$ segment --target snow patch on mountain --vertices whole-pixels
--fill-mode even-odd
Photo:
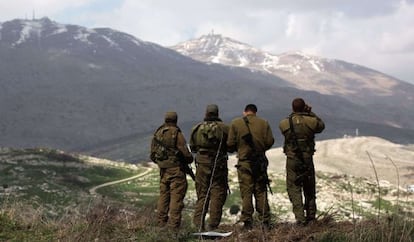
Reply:
[[[107,36],[103,35],[101,37],[108,42],[110,46],[116,48],[120,50],[122,50],[117,43]]]
[[[67,32],[68,30],[65,25],[60,24],[56,24],[56,28],[57,27],[50,35],[50,36],[55,35],[61,34]]]
[[[128,34],[127,38],[136,45],[139,46],[143,45],[142,44],[142,41],[141,41],[138,39],[132,36],[129,36]]]
[[[39,38],[41,37],[42,28],[43,28],[42,24],[39,22],[29,21],[25,21],[21,24],[23,24],[22,29],[20,32],[20,37],[14,44],[13,42],[13,46],[15,46],[19,45],[23,43],[33,35],[34,35]]]
[[[77,30],[77,34],[74,37],[74,39],[85,43],[89,45],[92,45],[92,43],[88,38],[91,34],[96,33],[94,30],[84,28],[80,28]]]
[[[39,40],[40,41],[46,39],[54,41],[56,39],[56,44],[59,45],[61,38],[65,38],[66,32],[73,39],[90,47],[95,48],[100,48],[99,44],[102,43],[102,40],[108,43],[109,47],[120,51],[124,51],[122,47],[126,41],[137,46],[147,45],[156,51],[158,45],[143,41],[131,35],[110,29],[104,28],[89,29],[81,26],[60,24],[47,18],[41,18],[43,19],[26,20],[18,19],[5,23],[8,24],[14,23],[21,27],[16,28],[17,36],[15,41],[10,44],[13,46],[18,46],[26,42]],[[0,26],[0,41],[2,37],[3,22]],[[68,45],[72,46],[75,43],[69,42]]]
[[[88,66],[89,68],[98,70],[102,69],[102,66],[94,64],[95,63],[89,63]]]
[[[389,96],[393,95],[392,89],[399,84],[398,80],[392,78],[379,72],[357,65],[342,61],[315,56],[299,51],[290,51],[278,55],[259,50],[251,46],[218,34],[203,35],[199,38],[180,43],[171,48],[194,59],[208,63],[214,63],[226,65],[243,67],[275,75],[289,81],[292,85],[304,90],[316,91],[324,94],[348,96],[353,94],[353,97],[363,94],[368,90],[378,96]]]

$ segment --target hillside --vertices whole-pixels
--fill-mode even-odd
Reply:
[[[275,54],[264,51],[242,42],[219,34],[207,34],[195,39],[188,40],[171,47],[173,49],[184,55],[203,62],[221,64],[229,66],[245,67],[253,70],[265,72],[280,77],[299,89],[319,92],[325,94],[357,98],[359,102],[363,100],[367,101],[371,96],[394,96],[399,93],[409,99],[413,97],[412,91],[414,86],[385,74],[375,70],[353,63],[348,63],[344,61],[317,56],[298,51],[289,51],[279,54]],[[365,98],[362,94],[369,94]]]
[[[294,97],[303,96],[327,123],[326,131],[320,137],[324,139],[341,137],[357,128],[361,129],[361,135],[378,136],[394,142],[406,144],[414,141],[414,131],[411,127],[414,113],[412,109],[401,109],[393,101],[382,107],[383,97],[372,100],[376,108],[338,96],[322,94],[316,91],[309,91],[296,88],[288,81],[270,74],[245,68],[200,62],[172,50],[116,30],[105,28],[88,29],[82,26],[58,23],[47,18],[29,20],[17,19],[0,23],[0,107],[2,114],[0,121],[0,146],[20,148],[47,147],[129,162],[144,162],[148,160],[149,140],[152,133],[163,121],[164,112],[175,109],[179,116],[179,124],[187,138],[192,126],[204,118],[205,105],[215,103],[219,105],[221,118],[227,122],[240,115],[246,103],[256,103],[259,109],[259,115],[269,120],[276,135],[278,122],[289,114],[291,101]]]
[[[252,70],[271,74],[285,80],[296,88],[344,98],[353,103],[365,106],[370,109],[385,109],[388,116],[384,124],[396,127],[413,129],[414,127],[411,123],[414,103],[414,85],[397,79],[393,77],[364,66],[335,59],[330,59],[297,51],[289,51],[279,54],[270,53],[241,42],[219,34],[208,34],[195,39],[188,40],[171,47],[171,48],[183,54],[201,62],[222,64],[227,66],[244,67]]]
[[[326,140],[316,142],[316,152],[314,156],[315,168],[318,171],[331,173],[341,175],[348,175],[358,177],[363,177],[375,180],[375,172],[369,157],[370,155],[380,180],[384,180],[392,184],[397,185],[399,179],[400,187],[406,187],[407,185],[414,184],[414,147],[411,145],[404,145],[396,144],[380,138],[374,137],[345,137],[341,139]],[[276,148],[267,152],[270,161],[271,168],[274,170],[285,171],[284,167],[285,157],[281,148]],[[393,163],[398,167],[397,171]],[[400,174],[398,178],[397,172]]]
[[[0,24],[0,86],[0,104],[3,114],[0,123],[0,144],[9,147],[26,147],[41,146],[59,148],[66,150],[83,150],[101,146],[111,141],[137,134],[141,137],[153,131],[163,119],[164,112],[175,109],[180,115],[180,121],[187,122],[200,119],[206,104],[215,101],[223,106],[223,111],[228,110],[230,117],[239,112],[240,103],[245,103],[241,97],[230,98],[223,90],[231,90],[245,97],[251,82],[256,82],[256,89],[249,96],[254,96],[263,89],[272,89],[269,83],[284,84],[283,80],[267,75],[257,75],[247,70],[216,66],[205,65],[154,43],[145,42],[129,34],[110,29],[88,29],[81,26],[60,24],[47,18],[33,20],[25,20],[17,19]],[[221,89],[214,97],[206,93],[215,93]],[[257,102],[265,102],[264,98]]]
[[[4,185],[0,189],[1,208],[0,206],[1,239],[19,238],[20,241],[36,240],[40,241],[61,240],[65,241],[102,239],[107,240],[145,239],[150,241],[165,235],[160,235],[155,224],[155,206],[158,195],[159,169],[153,164],[133,165],[66,153],[61,151],[46,149],[11,149],[1,148],[0,153],[0,183]],[[414,194],[385,181],[380,182],[381,200],[377,195],[378,187],[374,179],[355,176],[346,172],[331,173],[325,172],[318,165],[317,178],[318,216],[320,221],[312,227],[300,229],[292,227],[293,217],[286,191],[283,171],[272,162],[269,173],[273,195],[269,195],[271,209],[277,230],[269,231],[264,235],[257,231],[246,233],[241,232],[239,226],[235,224],[241,214],[231,212],[231,207],[240,206],[240,195],[238,188],[236,169],[229,165],[229,184],[232,192],[226,201],[221,229],[227,231],[233,231],[235,236],[241,239],[278,236],[309,236],[310,229],[318,239],[332,229],[341,227],[352,228],[350,221],[362,222],[367,219],[371,219],[379,214],[383,216],[397,211],[407,218],[413,218]],[[183,226],[184,230],[179,236],[189,239],[191,231],[195,231],[191,224],[191,219],[195,198],[194,184],[188,177],[189,187],[185,200],[185,205]],[[363,138],[383,145],[382,148],[400,152],[410,147],[399,146],[373,138]],[[317,146],[336,143],[342,145],[340,141],[324,141]],[[269,151],[269,158],[273,161],[278,150]],[[404,156],[412,157],[413,151],[408,150]],[[345,152],[341,159],[350,162]],[[326,158],[332,158],[334,154],[327,152]],[[395,159],[401,163],[402,156]],[[360,142],[358,137],[353,145]],[[325,165],[332,167],[332,162]],[[343,232],[350,233],[347,228]],[[233,156],[230,163],[234,162]]]
[[[0,160],[1,170],[0,183],[7,186],[2,192],[6,192],[10,195],[16,195],[24,200],[30,198],[34,199],[41,203],[53,202],[54,199],[66,202],[65,206],[72,203],[80,204],[80,201],[74,202],[72,197],[86,201],[94,196],[91,192],[105,195],[114,199],[141,206],[151,204],[156,199],[158,186],[158,170],[153,162],[146,165],[133,165],[80,155],[73,155],[59,151],[44,149],[27,149],[23,150],[2,148],[0,154]],[[375,137],[356,137],[332,140],[318,141],[316,145],[315,166],[318,176],[318,197],[324,198],[323,203],[338,206],[343,206],[342,201],[337,201],[334,194],[343,194],[349,191],[342,190],[349,184],[359,184],[358,189],[367,190],[366,199],[372,199],[373,195],[368,192],[371,188],[375,189],[376,180],[372,166],[366,153],[368,151],[373,159],[381,185],[384,189],[389,191],[389,200],[395,200],[394,196],[397,188],[398,179],[395,167],[386,157],[390,157],[399,169],[400,192],[405,191],[407,185],[414,184],[414,179],[412,175],[414,151],[413,147],[395,144]],[[292,219],[288,212],[289,203],[284,186],[284,172],[285,158],[280,147],[266,152],[270,162],[269,171],[269,176],[273,180],[272,187],[275,193],[272,197],[274,209],[278,211],[285,211],[277,215],[288,220]],[[236,170],[234,166],[236,160],[235,156],[230,156],[229,165],[230,179],[230,187],[233,192],[227,203],[228,208],[238,200],[238,186]],[[193,182],[189,181],[191,186],[187,198],[187,204],[193,204],[196,196],[192,190]],[[122,183],[96,187],[105,183],[135,176],[135,180],[126,180]],[[321,211],[329,208],[322,206]]]

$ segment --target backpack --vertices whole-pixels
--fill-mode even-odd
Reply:
[[[224,134],[223,128],[215,121],[205,121],[198,125],[196,129],[196,135],[195,137],[196,145],[201,148],[217,148],[221,141],[222,142],[223,142]]]
[[[158,162],[166,160],[168,160],[169,156],[173,155],[171,150],[175,148],[176,147],[177,137],[179,130],[177,127],[167,126],[161,126],[154,134],[153,139],[151,145],[151,158],[154,162]]]

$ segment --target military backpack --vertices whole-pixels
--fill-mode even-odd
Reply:
[[[220,142],[226,142],[222,140],[224,137],[224,133],[223,129],[219,124],[218,122],[214,121],[205,121],[198,125],[196,129],[196,133],[195,137],[196,145],[201,148],[216,148],[219,146]]]
[[[180,131],[177,127],[169,126],[161,126],[154,134],[153,139],[151,145],[151,160],[155,161],[156,162],[161,162],[165,160],[168,160],[170,156],[174,155],[172,150],[171,149],[174,149],[176,146],[178,132],[180,132]]]

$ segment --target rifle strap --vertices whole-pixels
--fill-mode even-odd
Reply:
[[[290,115],[289,118],[289,122],[290,130],[291,130],[295,145],[297,145],[298,141],[297,143],[297,138],[293,123],[293,115]]]
[[[243,119],[247,127],[249,133],[252,137],[252,144],[248,146],[251,146],[253,152],[257,152],[255,145],[254,146],[253,136],[251,132],[250,128],[248,124],[249,122],[247,117],[245,116],[244,115]],[[266,182],[267,187],[272,195],[273,195],[273,193],[270,185],[270,181],[268,177],[267,170],[267,161],[266,163],[266,169],[264,173],[264,175]],[[267,159],[263,153],[264,158],[267,160]],[[255,180],[256,179],[253,175],[253,179]]]
[[[251,132],[250,128],[248,124],[249,124],[248,118],[245,116],[244,115],[243,119],[250,135],[252,136],[252,144],[250,145],[254,153],[255,151],[256,153],[256,150],[253,139],[253,136]]]

